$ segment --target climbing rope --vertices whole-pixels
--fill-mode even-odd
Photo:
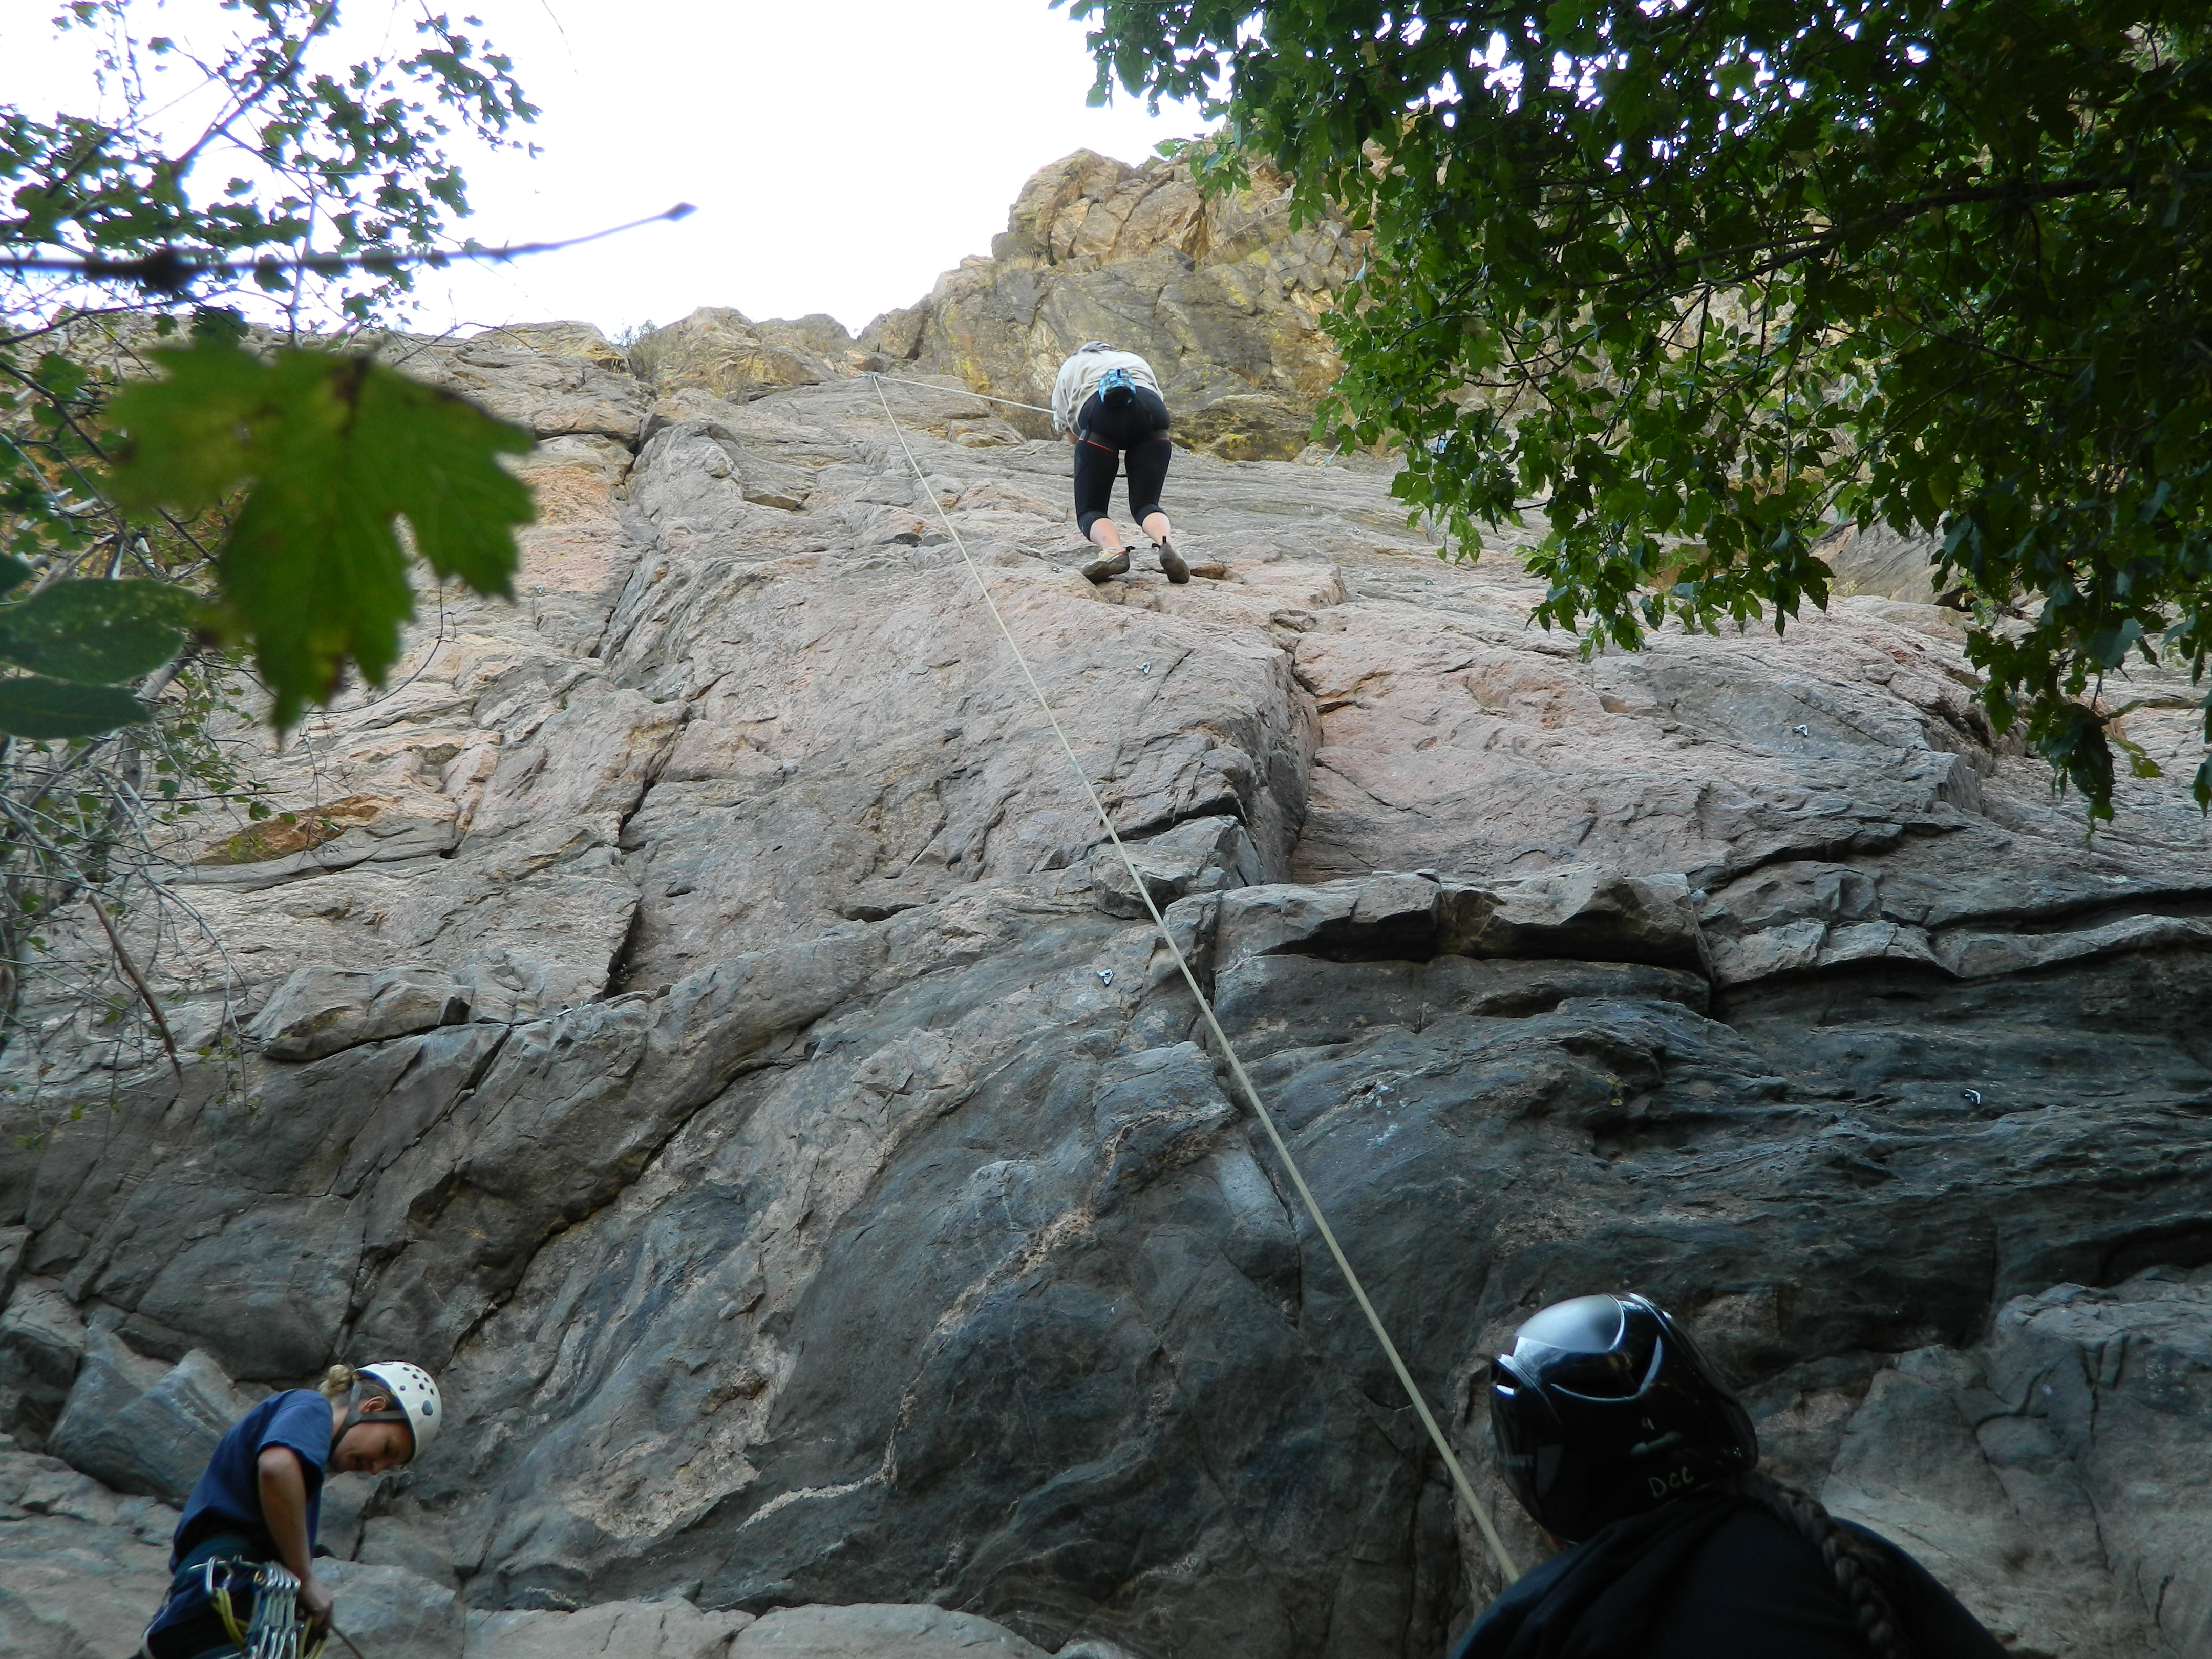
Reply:
[[[1519,1577],[1518,1569],[1334,1234],[1259,1091],[1244,1066],[1145,883],[982,575],[912,451],[883,390],[881,375],[871,374],[888,422],[922,494],[929,498],[1046,719],[1059,745],[1200,1011],[1206,1025],[1277,1154],[1318,1235],[1322,1238],[1449,1474],[1455,1487],[1508,1580]]]
[[[944,386],[916,378],[871,372],[864,377],[874,381],[891,380],[904,385],[915,386],[957,396],[969,396],[988,401],[1048,415],[1055,413],[1052,409],[970,390]]]

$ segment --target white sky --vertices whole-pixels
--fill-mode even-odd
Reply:
[[[878,313],[918,301],[940,271],[988,249],[1023,180],[1038,167],[1079,147],[1140,162],[1157,142],[1199,131],[1195,112],[1173,108],[1155,120],[1124,94],[1105,110],[1085,105],[1093,73],[1080,24],[1036,0],[440,0],[439,9],[479,16],[543,114],[529,134],[543,150],[537,159],[462,154],[476,211],[463,230],[487,244],[556,239],[616,224],[689,200],[698,213],[583,248],[422,281],[419,328],[583,318],[605,329],[676,319],[704,304],[732,306],[755,318],[829,312],[856,331]],[[54,0],[0,0],[0,100],[38,115],[94,108],[83,37],[51,38]],[[348,33],[374,47],[389,28],[399,39],[419,7],[393,0],[346,0]],[[138,0],[141,33],[202,33],[210,0]]]

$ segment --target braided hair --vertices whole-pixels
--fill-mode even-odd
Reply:
[[[1911,1659],[1911,1651],[1893,1604],[1864,1546],[1838,1523],[1823,1505],[1808,1493],[1757,1472],[1732,1476],[1726,1484],[1747,1503],[1771,1513],[1808,1540],[1826,1565],[1869,1648],[1878,1659]]]

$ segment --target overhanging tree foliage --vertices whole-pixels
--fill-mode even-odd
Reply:
[[[460,172],[440,145],[455,125],[490,142],[532,115],[503,59],[441,15],[423,15],[413,50],[350,64],[325,63],[340,11],[335,0],[235,0],[237,20],[214,54],[195,57],[170,36],[138,32],[131,0],[74,0],[56,25],[98,32],[100,77],[123,112],[106,120],[0,109],[1,261],[0,338],[0,530],[15,557],[80,563],[89,549],[132,554],[144,578],[204,577],[208,626],[252,643],[281,726],[333,690],[349,663],[380,679],[410,606],[394,519],[407,515],[436,572],[503,594],[514,557],[510,526],[530,516],[526,491],[497,469],[496,453],[527,447],[527,435],[302,331],[359,328],[386,318],[413,281],[409,258],[442,258],[447,218],[468,210]],[[9,723],[15,705],[70,708],[77,728],[112,695],[69,692],[60,678],[47,686],[0,680],[0,731],[31,738],[84,735],[39,714]],[[294,344],[270,362],[245,348],[240,313],[222,304],[242,293],[276,307]],[[151,125],[158,108],[197,92],[209,106],[204,127],[173,143]],[[58,252],[84,265],[137,273],[97,289],[32,266]],[[184,530],[185,519],[229,505],[246,486],[213,545]],[[167,378],[110,401],[118,380],[160,369]],[[173,557],[156,555],[149,531],[182,538]],[[159,348],[190,323],[191,349]],[[0,660],[34,666],[9,654],[0,612]]]
[[[209,738],[206,719],[237,696],[230,653],[242,648],[270,695],[264,714],[281,727],[335,692],[349,666],[376,683],[392,665],[410,606],[408,549],[482,592],[507,592],[529,495],[498,457],[529,447],[528,434],[378,362],[362,331],[392,319],[419,262],[437,263],[467,197],[446,141],[458,134],[495,144],[532,115],[505,60],[461,23],[427,9],[392,27],[383,55],[349,60],[337,46],[337,0],[226,0],[195,8],[70,0],[54,23],[94,43],[94,82],[72,90],[96,115],[0,107],[0,1048],[11,1038],[24,974],[46,971],[68,982],[49,1002],[100,1010],[121,1050],[157,1034],[174,1064],[177,1048],[121,922],[140,908],[185,902],[155,882],[164,825],[218,806],[266,816],[235,760]],[[48,934],[82,902],[112,952],[104,966],[53,953]],[[276,330],[249,340],[245,311]]]
[[[1832,577],[1814,544],[1841,522],[1941,534],[1936,581],[1972,614],[1967,647],[1998,730],[2018,724],[2101,817],[2110,817],[2114,740],[2101,683],[2132,653],[2203,672],[2212,647],[2212,49],[2204,7],[2151,0],[1561,0],[1548,5],[1353,0],[1070,0],[1093,21],[1101,76],[1145,95],[1212,98],[1228,121],[1210,166],[1226,180],[1255,153],[1292,173],[1305,211],[1349,214],[1375,232],[1372,266],[1341,295],[1332,327],[1347,365],[1334,413],[1340,441],[1406,444],[1399,494],[1472,551],[1480,531],[1540,509],[1552,526],[1529,562],[1551,585],[1537,617],[1626,646],[1672,616],[1699,628],[1826,603]],[[2199,805],[2212,804],[2211,762],[2193,780]]]

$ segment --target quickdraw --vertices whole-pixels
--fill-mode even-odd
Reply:
[[[282,1565],[217,1557],[206,1561],[200,1569],[205,1596],[229,1639],[237,1645],[244,1659],[319,1659],[328,1637],[321,1636],[308,1646],[296,1599],[301,1582]],[[241,1627],[233,1599],[233,1589],[251,1587],[253,1607],[247,1622]]]

